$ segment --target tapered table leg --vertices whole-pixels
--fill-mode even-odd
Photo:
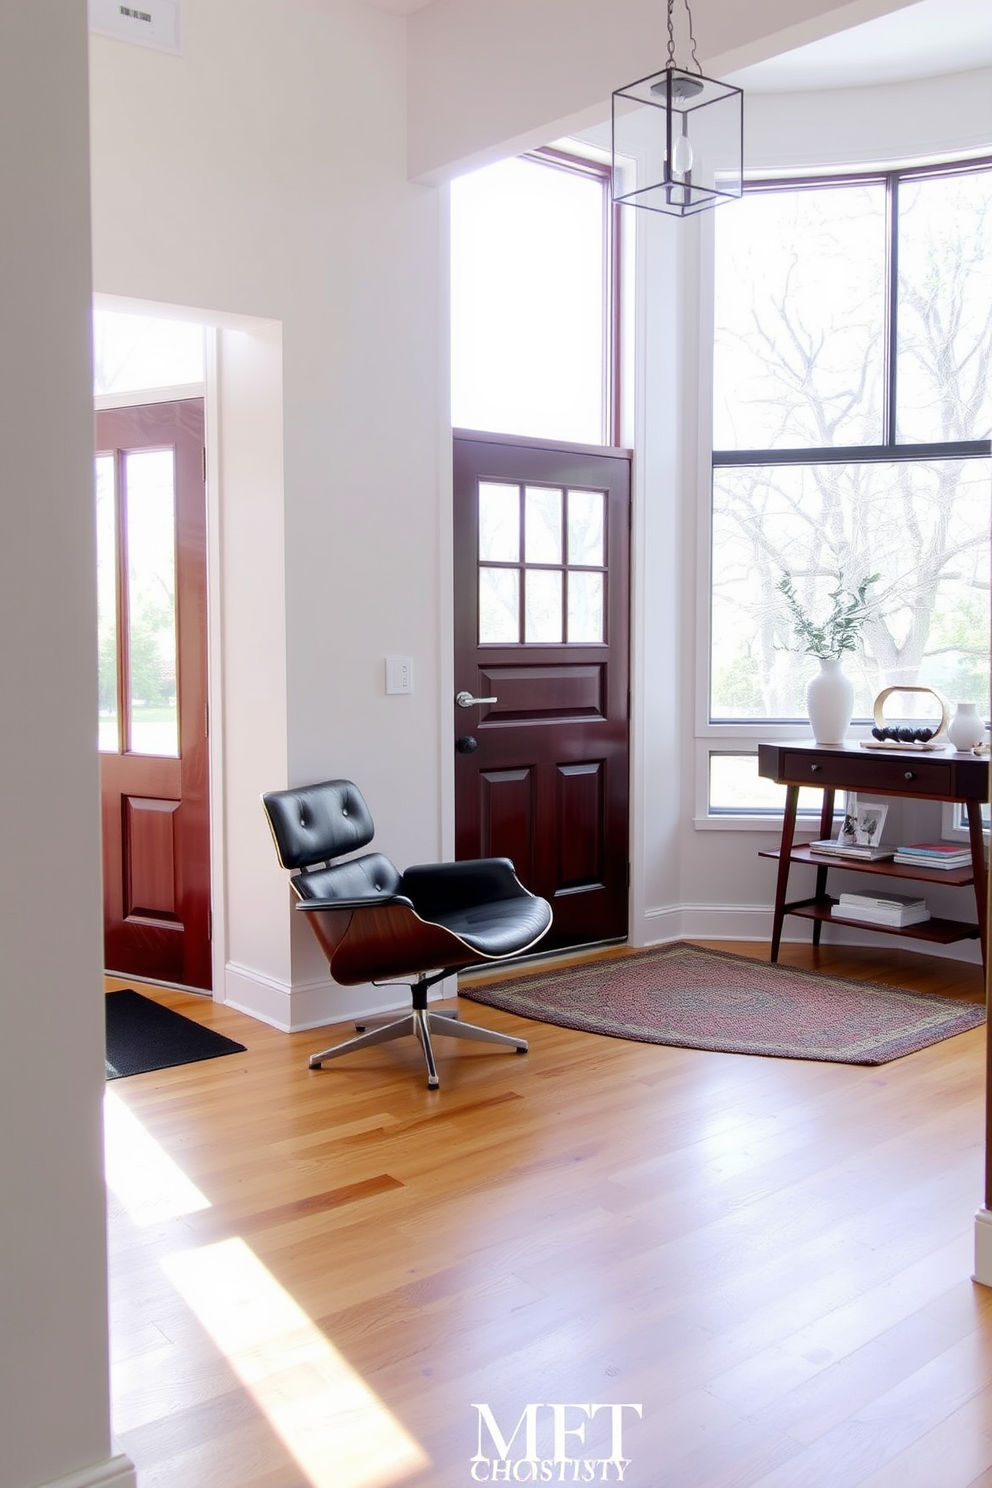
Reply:
[[[834,789],[825,789],[822,798],[819,835],[821,841],[828,839],[832,831],[835,797]],[[818,901],[826,897],[828,867],[825,863],[817,866],[815,896]],[[820,943],[823,921],[816,919],[813,923],[812,942],[816,948]]]
[[[976,902],[983,966],[987,972],[988,963],[987,954],[988,880],[985,857],[984,837],[982,821],[982,802],[970,799],[966,803]]]
[[[799,786],[789,784],[786,790],[786,804],[783,820],[773,919],[770,961],[776,962],[778,958],[784,917],[784,913],[795,827],[799,790]]]

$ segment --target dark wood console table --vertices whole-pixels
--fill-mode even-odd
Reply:
[[[758,774],[788,787],[780,848],[758,854],[779,860],[770,959],[776,962],[786,913],[813,920],[813,944],[818,945],[824,920],[942,944],[968,938],[980,938],[984,967],[987,953],[987,878],[981,808],[989,799],[989,758],[949,751],[904,751],[790,742],[758,745]],[[971,867],[949,870],[930,870],[889,860],[869,861],[834,859],[812,854],[807,846],[793,844],[800,787],[813,787],[823,791],[818,838],[831,837],[836,790],[960,803],[966,808],[972,859]],[[884,875],[890,878],[932,882],[957,887],[974,886],[976,923],[935,918],[899,929],[870,925],[832,913],[835,902],[826,891],[829,869]],[[815,895],[804,900],[786,901],[791,864],[816,866]]]

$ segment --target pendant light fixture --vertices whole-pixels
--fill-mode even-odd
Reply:
[[[688,0],[683,0],[687,21],[690,58],[684,67],[676,61],[674,0],[667,0],[668,56],[664,69],[614,91],[612,98],[612,182],[613,200],[683,218],[742,195],[743,175],[743,92],[734,86],[703,76],[699,65]]]

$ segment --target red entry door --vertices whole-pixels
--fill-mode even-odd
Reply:
[[[504,854],[513,860],[522,882],[553,905],[554,926],[542,947],[548,949],[627,937],[628,924],[629,761],[628,757],[630,460],[625,452],[499,438],[494,435],[457,434],[454,441],[455,691],[466,696],[453,704],[453,739],[456,752],[456,851],[459,858]]]
[[[206,634],[206,571],[203,401],[192,399],[98,412],[96,419],[96,476],[100,669],[99,730],[101,769],[105,966],[111,973],[205,990],[211,989]]]

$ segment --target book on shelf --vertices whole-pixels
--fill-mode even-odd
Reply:
[[[970,868],[972,864],[972,859],[969,853],[950,859],[937,859],[927,856],[904,852],[897,850],[892,861],[909,866],[921,867],[938,871],[943,870],[947,871],[962,868]]]
[[[841,893],[838,901],[841,906],[878,908],[896,911],[912,908],[926,907],[926,900],[921,896],[906,895],[892,892],[880,892],[876,893],[851,891]]]
[[[871,861],[889,859],[894,856],[896,850],[893,846],[856,844],[844,839],[824,839],[808,843],[810,852],[819,855],[846,858],[854,860]]]
[[[964,852],[970,855],[970,848],[961,843],[939,842],[917,842],[908,844],[900,844],[897,850],[905,852],[923,853],[938,857],[954,856]]]
[[[926,906],[896,910],[875,909],[865,906],[851,906],[838,903],[833,908],[832,913],[838,917],[863,923],[892,928],[900,928],[925,922],[931,917]]]
[[[832,912],[839,916],[868,923],[897,928],[924,922],[931,917],[924,898],[893,893],[880,893],[876,894],[851,892],[841,894]]]
[[[899,846],[896,850],[895,861],[937,868],[953,868],[971,866],[972,860],[970,847],[958,844],[942,843],[914,843]]]

